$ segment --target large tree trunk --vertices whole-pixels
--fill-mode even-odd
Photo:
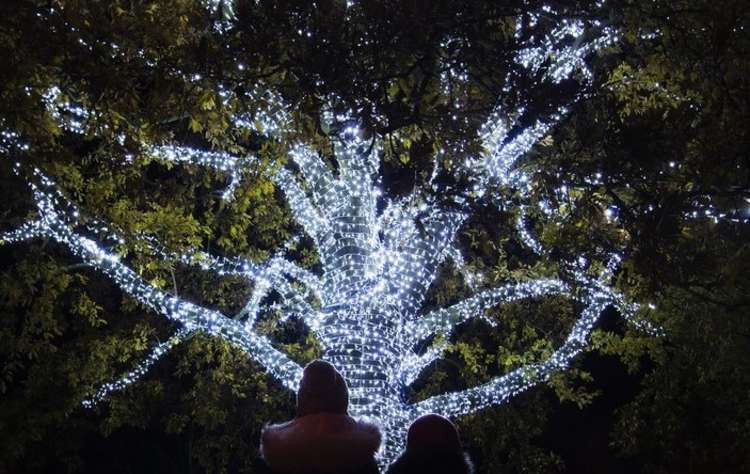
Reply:
[[[402,383],[398,380],[395,368],[399,366],[402,349],[402,336],[396,331],[397,324],[365,309],[347,305],[343,305],[331,313],[332,324],[326,324],[321,331],[325,348],[324,359],[334,364],[346,380],[349,388],[350,405],[349,410],[351,415],[358,418],[366,418],[380,425],[384,437],[380,457],[380,463],[389,462],[402,450],[408,420],[404,408]]]

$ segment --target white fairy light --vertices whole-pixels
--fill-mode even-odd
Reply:
[[[69,101],[62,100],[61,95],[61,90],[57,87],[52,87],[45,92],[42,96],[44,102],[53,119],[65,130],[74,133],[81,134],[85,132],[85,127],[90,117],[90,113],[84,108]]]

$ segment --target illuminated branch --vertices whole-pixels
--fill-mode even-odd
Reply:
[[[568,111],[568,106],[560,106],[546,118],[536,120],[533,125],[515,133],[511,140],[507,140],[508,135],[515,127],[516,120],[511,121],[511,126],[505,125],[509,115],[519,117],[526,112],[522,109],[511,114],[498,108],[489,118],[480,131],[484,147],[484,153],[480,159],[469,161],[466,168],[471,175],[480,170],[478,188],[482,189],[487,185],[496,182],[523,187],[525,175],[512,171],[516,160],[525,154],[557,124]],[[573,21],[563,20],[561,24],[544,37],[541,41],[535,40],[533,34],[526,47],[522,48],[516,56],[516,62],[533,73],[544,69],[542,80],[556,84],[573,77],[574,73],[580,72],[585,83],[591,82],[592,75],[585,61],[588,56],[603,48],[614,44],[618,38],[617,32],[608,28],[601,28],[601,34],[586,42],[583,38],[587,25],[582,21]],[[534,24],[538,19],[540,13],[530,13]],[[522,37],[521,22],[519,18],[517,37]],[[595,20],[590,26],[600,29],[600,24]],[[572,44],[564,44],[573,39]],[[583,95],[579,94],[575,101]]]
[[[144,360],[133,369],[115,381],[102,385],[91,398],[86,399],[81,402],[84,407],[90,408],[103,400],[110,394],[116,391],[119,391],[137,381],[144,376],[155,362],[177,345],[187,339],[194,334],[194,330],[182,328],[164,342],[157,345],[153,348]]]
[[[151,147],[149,150],[150,154],[160,160],[169,162],[189,164],[208,168],[218,172],[226,173],[230,178],[230,182],[226,189],[222,192],[222,199],[229,200],[233,195],[235,190],[241,182],[242,169],[250,163],[252,159],[241,159],[223,152],[212,152],[171,145]]]
[[[284,193],[289,204],[296,221],[302,225],[308,235],[320,246],[324,239],[330,227],[330,223],[328,221],[312,203],[306,194],[296,181],[291,172],[282,168],[277,171],[274,179]]]
[[[248,330],[254,326],[260,306],[261,300],[272,290],[276,291],[282,298],[282,307],[284,319],[292,315],[298,315],[311,329],[318,331],[320,322],[320,315],[310,304],[306,299],[309,293],[319,294],[318,281],[311,281],[310,277],[315,277],[307,272],[282,258],[277,256],[271,259],[255,277],[255,286],[249,300],[240,312],[233,319],[239,320],[246,317],[245,325]],[[310,291],[301,292],[290,283],[285,277],[285,272],[293,276],[301,276],[306,281],[313,285],[305,288]]]
[[[413,314],[420,308],[425,296],[426,292],[436,275],[438,267],[450,253],[451,245],[460,226],[467,217],[465,213],[457,211],[443,211],[434,204],[417,206],[402,203],[391,207],[379,222],[383,232],[383,245],[385,258],[399,262],[399,265],[384,265],[383,270],[386,276],[383,281],[388,282],[389,294],[393,296],[392,304],[404,313]]]
[[[399,373],[402,383],[407,387],[411,386],[413,382],[417,380],[421,374],[428,366],[441,357],[448,345],[448,341],[444,339],[432,344],[422,355],[414,354],[409,354],[403,359],[399,369]]]
[[[320,278],[311,272],[283,258],[279,258],[277,262],[283,272],[305,285],[307,290],[308,290],[319,300],[325,305],[326,299],[325,295],[323,292],[323,284],[320,279]]]
[[[0,233],[0,244],[5,243],[14,243],[32,239],[44,236],[46,231],[43,223],[39,220],[35,220],[26,222],[16,229],[11,231]]]
[[[229,275],[241,276],[256,283],[247,305],[233,319],[239,320],[247,316],[246,326],[252,327],[259,308],[260,301],[270,289],[277,291],[284,300],[283,309],[288,311],[287,317],[292,314],[297,314],[312,325],[317,324],[316,313],[305,299],[310,294],[322,301],[321,284],[318,278],[308,271],[278,256],[271,259],[263,265],[256,264],[245,259],[218,257],[202,251],[191,250],[181,253],[168,251],[151,236],[144,235],[139,237],[144,242],[148,250],[167,260],[174,260],[186,265],[195,266],[207,271],[212,271],[220,276]],[[107,227],[95,220],[86,227],[102,239],[121,243],[125,241],[122,236],[115,234]],[[307,291],[302,293],[292,286],[285,276],[288,276],[304,284]],[[66,201],[68,207],[75,208],[72,204]]]
[[[496,378],[485,384],[465,390],[431,397],[410,407],[414,416],[429,413],[438,413],[444,416],[453,417],[471,413],[485,407],[502,403],[514,395],[534,385],[547,380],[551,374],[568,366],[570,362],[584,347],[590,331],[600,315],[612,301],[605,295],[599,294],[592,297],[573,327],[565,343],[543,362],[520,367],[505,375]]]
[[[305,289],[317,299],[324,301],[321,280],[309,271],[279,256],[275,256],[263,264],[259,264],[239,257],[230,258],[213,255],[204,251],[192,249],[182,253],[171,252],[165,249],[150,236],[141,236],[147,243],[147,248],[154,253],[168,260],[174,260],[186,265],[194,266],[204,270],[214,272],[220,276],[229,275],[241,276],[252,281],[273,279],[278,287],[269,289],[277,289],[279,293],[291,291],[289,284],[284,277],[287,275],[305,285]],[[124,241],[122,237],[110,234],[109,236],[103,235],[101,227],[90,227],[89,228],[104,238],[120,242]],[[109,230],[105,228],[105,232]]]
[[[232,183],[239,182],[242,170],[253,162],[254,158],[240,158],[224,152],[214,152],[170,145],[150,148],[152,155],[163,161],[189,164],[201,166],[220,172],[228,173],[231,177]],[[297,221],[316,242],[320,242],[329,226],[326,220],[299,185],[290,171],[283,168],[278,170],[274,176],[274,180],[284,193]],[[303,164],[312,164],[314,169],[303,168],[304,174],[314,186],[324,186],[329,183],[330,178],[322,168],[324,164],[313,158],[310,151],[303,147],[295,147],[291,154],[292,158]]]
[[[538,280],[527,282],[506,285],[502,287],[484,291],[448,308],[436,310],[418,319],[406,323],[405,330],[408,334],[413,335],[411,341],[414,346],[430,337],[438,335],[446,338],[453,332],[458,325],[472,318],[481,318],[494,326],[492,321],[485,318],[484,313],[494,307],[521,299],[561,294],[569,294],[566,286],[557,280]],[[423,355],[411,354],[404,358],[398,371],[404,383],[407,387],[416,380],[424,369],[437,359],[441,357],[447,345],[444,338],[431,345]]]
[[[528,223],[527,222],[526,206],[522,204],[519,208],[519,213],[516,220],[516,229],[521,240],[529,249],[533,250],[536,254],[541,255],[544,251],[544,249],[537,239],[531,233],[527,228]]]
[[[290,156],[294,162],[300,169],[311,190],[315,205],[320,209],[327,209],[334,193],[333,187],[335,183],[335,179],[329,167],[323,162],[318,153],[306,146],[302,145],[297,145],[292,148],[290,152]]]
[[[360,133],[355,127],[348,127],[335,143],[336,156],[339,172],[326,199],[325,215],[329,226],[320,230],[327,238],[318,242],[317,249],[324,268],[325,280],[325,292],[329,295],[328,304],[338,304],[346,301],[351,302],[351,296],[357,293],[361,302],[365,296],[361,289],[371,287],[378,274],[377,246],[378,242],[375,230],[377,193],[371,176],[375,169],[371,164],[378,156],[373,156],[372,143],[366,143],[360,137]]]
[[[215,311],[199,306],[167,293],[145,281],[116,255],[108,251],[89,238],[75,232],[70,224],[78,217],[77,210],[73,210],[71,215],[67,215],[59,208],[61,197],[53,182],[40,173],[36,173],[42,186],[32,185],[34,196],[40,215],[40,230],[37,235],[42,234],[66,246],[74,254],[93,267],[111,278],[115,284],[127,294],[158,313],[182,324],[185,328],[201,330],[209,334],[220,337],[241,348],[264,365],[268,371],[280,379],[285,386],[295,390],[301,376],[301,367],[287,356],[273,347],[265,337],[245,330],[243,325]]]
[[[510,129],[504,125],[501,113],[496,111],[480,132],[483,144],[484,152],[479,160],[467,163],[467,168],[481,172],[479,186],[483,188],[489,185],[497,183],[522,187],[526,176],[514,171],[513,166],[518,159],[525,154],[544,137],[551,128],[555,124],[561,119],[562,113],[553,115],[550,121],[537,121],[534,125],[520,131],[512,140],[505,142]],[[565,112],[562,108],[560,112]]]
[[[556,84],[572,77],[574,73],[578,71],[583,75],[583,79],[588,82],[592,79],[592,74],[585,61],[587,56],[607,46],[614,44],[617,40],[618,36],[617,32],[607,27],[601,28],[600,22],[596,20],[589,23],[579,20],[562,20],[560,24],[549,33],[540,41],[536,40],[532,37],[527,46],[519,51],[516,57],[516,62],[535,74],[544,68],[542,79]],[[599,28],[602,32],[590,41],[584,39],[586,28]],[[521,35],[522,31],[517,31],[517,36]]]
[[[535,280],[530,282],[514,283],[484,291],[448,308],[439,309],[406,324],[405,330],[413,336],[413,340],[417,343],[437,334],[449,335],[458,325],[473,317],[482,317],[485,311],[503,303],[511,302],[521,299],[560,294],[568,294],[567,286],[558,280]]]

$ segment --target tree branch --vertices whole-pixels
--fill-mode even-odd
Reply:
[[[322,243],[326,234],[330,228],[330,223],[313,204],[288,170],[282,168],[277,171],[274,180],[284,193],[297,222],[301,224],[308,235],[313,238],[318,248],[323,248]]]
[[[591,74],[585,66],[583,58],[616,41],[616,32],[604,27],[600,35],[589,41],[583,41],[584,22],[566,22],[539,41],[531,39],[526,46],[518,51],[515,61],[532,73],[543,71],[543,80],[555,84],[573,77],[574,73],[580,70],[586,82],[590,82]],[[507,127],[501,122],[504,116],[499,109],[492,113],[481,129],[485,151],[479,159],[469,163],[466,170],[477,177],[483,185],[499,182],[505,184],[517,184],[511,170],[517,159],[529,151],[567,112],[567,107],[560,107],[548,114],[546,119],[538,120],[533,125],[522,130],[508,141],[507,137],[513,127]],[[562,46],[571,37],[576,40],[569,46]],[[571,103],[581,98],[580,93]],[[520,109],[519,114],[525,112]]]
[[[520,299],[561,294],[568,294],[569,290],[560,280],[543,279],[525,282],[508,284],[501,287],[486,290],[448,308],[439,309],[406,324],[405,331],[413,335],[415,344],[435,334],[450,334],[456,326],[473,317],[481,317],[483,312],[502,303],[512,302]]]
[[[74,254],[90,265],[111,278],[122,291],[157,312],[180,323],[188,330],[201,330],[209,334],[221,337],[242,349],[259,362],[288,388],[296,389],[301,376],[301,367],[287,356],[273,347],[266,337],[245,330],[244,326],[218,312],[192,303],[165,292],[145,281],[116,255],[105,249],[89,238],[75,232],[69,222],[75,221],[79,212],[71,205],[71,216],[59,209],[57,203],[63,198],[52,181],[37,172],[43,186],[32,185],[34,196],[40,215],[40,227],[37,234],[43,234],[64,245]]]
[[[447,417],[454,417],[471,413],[488,406],[502,403],[514,395],[536,384],[547,380],[551,374],[566,367],[570,362],[584,347],[593,326],[599,316],[608,305],[613,303],[607,295],[598,294],[593,296],[570,332],[564,344],[543,362],[520,367],[507,374],[498,377],[485,384],[462,391],[434,396],[409,407],[416,416],[428,413],[437,413]]]
[[[293,314],[299,316],[309,327],[315,331],[319,330],[321,318],[319,314],[306,300],[307,295],[299,292],[284,276],[284,270],[291,268],[298,275],[305,271],[280,257],[273,257],[257,276],[255,288],[243,309],[232,319],[239,320],[246,317],[245,325],[249,330],[254,324],[260,307],[260,303],[270,290],[275,290],[282,298],[285,318]],[[310,288],[313,293],[321,294],[318,287]]]
[[[383,234],[383,245],[389,254],[396,258],[400,265],[393,265],[383,269],[385,275],[384,280],[388,282],[390,293],[399,296],[394,303],[402,311],[416,313],[420,306],[428,288],[436,276],[438,267],[449,254],[450,247],[458,230],[466,217],[465,213],[457,209],[445,211],[440,208],[439,203],[418,204],[419,194],[414,194],[393,204],[381,215],[378,224]]]
[[[46,235],[45,234],[45,229],[40,219],[26,222],[16,229],[6,232],[0,233],[0,245],[6,243],[8,244],[32,239]]]
[[[413,354],[407,355],[402,361],[398,370],[399,376],[404,386],[409,387],[421,374],[426,368],[436,360],[441,357],[447,347],[447,340],[441,340],[429,347],[423,355]]]
[[[90,398],[84,399],[81,403],[85,408],[90,408],[105,399],[110,393],[121,390],[135,382],[144,376],[148,371],[152,365],[175,346],[193,335],[195,331],[184,328],[181,328],[166,341],[155,346],[149,353],[146,358],[142,361],[133,369],[125,374],[116,381],[103,384]]]
[[[331,200],[331,196],[329,196],[336,181],[330,169],[322,160],[315,151],[303,145],[297,145],[291,149],[290,156],[294,162],[299,168],[305,180],[309,185],[312,192],[313,200],[318,209],[326,209],[328,204]]]
[[[240,183],[242,168],[250,163],[254,158],[250,157],[246,158],[239,158],[227,153],[193,149],[186,147],[170,145],[149,147],[150,154],[160,160],[173,163],[182,163],[199,166],[211,169],[215,171],[226,173],[230,176],[230,183],[221,195],[224,200],[229,200]]]

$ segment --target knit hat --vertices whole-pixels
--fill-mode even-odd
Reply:
[[[332,364],[321,360],[316,360],[309,363],[304,369],[297,396],[297,417],[313,414],[322,413],[347,414],[348,406],[348,390],[345,380]]]
[[[444,417],[436,414],[429,414],[420,417],[413,422],[409,428],[407,436],[407,451],[416,450],[430,450],[461,451],[461,444],[456,426],[451,421]]]

